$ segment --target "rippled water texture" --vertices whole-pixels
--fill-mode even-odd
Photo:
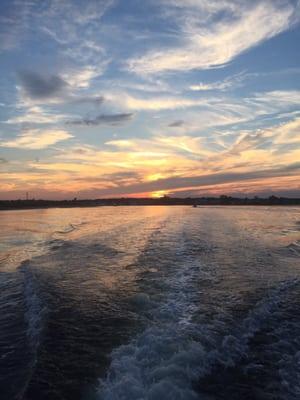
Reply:
[[[250,400],[292,400],[300,398],[300,208],[270,207],[104,207],[100,208],[1,211],[0,257],[0,399],[7,400],[191,400],[197,399]]]

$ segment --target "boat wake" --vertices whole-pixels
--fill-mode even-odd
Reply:
[[[112,353],[112,361],[106,379],[102,380],[98,392],[98,399],[107,400],[133,400],[141,399],[154,400],[158,399],[183,400],[195,400],[201,398],[199,394],[206,395],[201,386],[201,378],[209,377],[215,371],[226,370],[237,366],[243,358],[247,358],[251,347],[251,342],[256,335],[264,329],[273,313],[279,312],[280,307],[289,291],[295,287],[299,286],[299,280],[292,280],[284,282],[269,292],[267,296],[260,301],[256,305],[241,322],[230,327],[224,327],[222,316],[216,317],[212,324],[198,324],[192,320],[197,308],[193,306],[191,286],[195,276],[189,272],[198,269],[187,263],[185,268],[178,274],[174,278],[172,290],[167,301],[152,310],[153,319],[151,325],[127,345],[121,346]],[[282,386],[289,375],[281,368]],[[286,361],[287,364],[295,362],[299,358],[298,354]],[[294,390],[290,385],[290,391],[298,392],[294,381]],[[247,364],[245,368],[253,368],[253,365]]]
[[[27,331],[27,335],[30,341],[31,345],[34,350],[34,353],[36,353],[40,340],[43,326],[43,322],[46,317],[47,310],[45,306],[43,306],[41,299],[38,293],[38,289],[37,282],[33,274],[26,263],[24,263],[21,269],[24,276],[24,294],[26,310],[25,312],[25,316],[28,326]]]

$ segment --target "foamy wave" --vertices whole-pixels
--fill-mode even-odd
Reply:
[[[190,303],[190,295],[187,288],[194,275],[192,274],[187,277],[182,274],[186,286],[180,291],[172,292],[168,301],[153,311],[154,317],[153,324],[129,344],[116,349],[112,355],[112,360],[106,380],[102,381],[98,394],[98,399],[109,400],[155,400],[160,399],[169,400],[190,400],[199,399],[199,394],[194,389],[193,385],[201,378],[209,374],[215,366],[220,365],[224,367],[234,366],[249,350],[248,345],[250,340],[263,326],[270,316],[278,307],[286,292],[299,283],[299,280],[291,280],[280,285],[261,301],[256,306],[241,323],[239,328],[222,338],[220,334],[216,334],[216,327],[197,324],[192,322],[192,316],[195,310]]]
[[[187,260],[185,264],[167,283],[168,296],[166,302],[160,304],[154,301],[146,294],[141,293],[133,298],[133,302],[142,309],[147,309],[148,314],[150,309],[152,324],[146,330],[128,345],[122,346],[113,352],[111,365],[106,381],[101,382],[102,386],[98,394],[100,399],[156,399],[160,398],[167,399],[195,399],[196,395],[190,386],[195,369],[187,367],[193,358],[195,362],[202,350],[195,342],[195,349],[188,341],[189,332],[193,329],[192,316],[196,309],[192,305],[193,290],[191,290],[195,277],[199,275],[199,265]],[[177,248],[177,258],[184,252],[184,246]]]
[[[288,249],[296,255],[299,255],[300,253],[300,241],[296,241],[292,243],[287,246]]]
[[[76,227],[75,224],[69,224],[69,225],[60,230],[55,231],[54,233],[61,234],[66,234],[70,233],[76,229],[77,229],[77,225]]]
[[[26,310],[25,316],[27,321],[28,326],[27,331],[27,335],[34,351],[38,348],[41,336],[43,325],[43,320],[46,313],[46,309],[43,305],[41,300],[38,294],[38,290],[36,282],[33,274],[25,264],[22,268],[22,271],[24,275],[24,294],[25,298]]]

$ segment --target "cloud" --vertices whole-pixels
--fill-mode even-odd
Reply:
[[[68,85],[66,81],[59,76],[55,75],[46,76],[39,73],[27,71],[19,72],[20,83],[21,81],[22,88],[27,96],[34,99],[45,99],[50,98],[54,96],[60,95],[67,89]]]
[[[98,106],[104,102],[104,97],[98,94],[93,94],[88,90],[91,84],[92,80],[103,73],[99,67],[86,66],[79,68],[66,70],[59,74],[53,75],[45,73],[42,74],[34,71],[22,71],[18,73],[20,85],[17,87],[19,100],[18,107],[31,108],[41,105],[58,104],[90,104]]]
[[[206,100],[204,99],[193,99],[185,97],[165,96],[149,97],[145,98],[132,95],[125,93],[119,93],[115,94],[106,94],[105,98],[113,103],[131,110],[157,111],[162,110],[175,109],[182,108],[199,106],[205,104]]]
[[[49,103],[48,107],[45,104],[41,105],[31,105],[30,101],[20,104],[17,114],[2,122],[9,124],[13,124],[25,126],[30,126],[38,124],[43,124],[52,125],[58,122],[66,121],[70,119],[70,115],[65,114],[56,109],[57,107],[53,109],[53,102],[49,99],[43,103]],[[75,107],[83,105],[93,105],[98,108],[104,101],[104,98],[101,96],[91,96],[85,95],[83,96],[66,96],[65,98],[61,98],[60,101],[54,101],[55,106],[58,104],[71,105]]]
[[[64,21],[67,21],[73,24],[83,26],[101,18],[110,7],[114,4],[114,0],[86,0],[84,3],[80,2],[75,2],[71,0],[66,0],[62,3],[61,1],[57,0],[51,0],[48,7],[45,10],[43,15],[53,22],[56,22],[58,17]]]
[[[244,151],[256,149],[263,149],[267,146],[270,147],[270,151],[275,152],[283,146],[292,145],[291,150],[297,150],[297,144],[300,149],[300,118],[296,118],[296,119],[283,123],[273,127],[264,129],[260,129],[256,131],[243,134],[242,132],[239,138],[229,151],[230,154],[238,154]]]
[[[94,105],[97,107],[101,105],[102,105],[105,100],[106,99],[102,96],[94,95],[96,96],[90,95],[76,95],[66,98],[65,101],[66,103],[79,104],[89,104]]]
[[[35,17],[43,21],[43,24],[36,23],[40,31],[48,38],[56,42],[63,57],[68,58],[79,64],[93,63],[97,67],[101,66],[101,69],[105,69],[109,60],[102,60],[106,52],[102,42],[97,37],[103,29],[103,25],[100,21],[109,8],[113,7],[115,0],[94,0],[78,1],[66,0],[62,1],[52,0],[44,8],[42,12],[36,12]]]
[[[7,49],[22,42],[22,48],[10,54],[4,66],[3,88],[5,109],[1,108],[3,155],[9,152],[9,164],[1,167],[12,172],[12,159],[34,158],[31,151],[24,153],[21,149],[42,149],[52,145],[51,151],[39,151],[40,165],[34,164],[33,180],[42,186],[80,190],[98,184],[104,188],[160,181],[165,179],[188,178],[225,173],[249,173],[287,167],[300,158],[299,139],[299,115],[300,93],[293,84],[297,78],[291,67],[283,76],[280,69],[293,64],[289,56],[276,65],[276,58],[283,41],[275,40],[266,47],[267,55],[273,54],[272,72],[262,60],[260,52],[250,54],[230,69],[237,72],[241,66],[251,72],[226,73],[227,69],[182,75],[186,71],[226,66],[243,53],[292,26],[295,20],[295,0],[173,0],[145,1],[152,17],[150,23],[145,23],[148,16],[143,7],[133,7],[136,1],[130,1],[125,8],[119,1],[106,18],[101,19],[113,1],[89,0],[85,2],[52,0],[45,2],[10,0],[4,8],[10,12],[1,13],[0,41],[2,28],[10,32],[7,37]],[[125,136],[108,136],[105,144],[83,134],[87,127],[115,126],[126,123],[131,125]],[[20,72],[15,104],[10,71],[30,50],[33,54],[24,67],[35,69]],[[20,180],[30,182],[31,165],[19,162]],[[250,76],[251,80],[242,90],[233,91],[228,90],[242,85]],[[7,180],[10,186],[19,179],[11,175]],[[60,141],[70,139],[73,127],[76,132],[76,140]],[[262,88],[273,88],[268,92],[257,92]],[[128,74],[128,68],[139,75]],[[179,70],[179,74],[165,73]],[[17,147],[12,151],[7,147]],[[134,123],[130,122],[136,116]]]
[[[26,109],[26,111],[19,115],[12,117],[5,121],[6,123],[11,124],[50,124],[58,122],[65,119],[67,117],[62,114],[56,114],[52,112],[47,111],[41,107],[37,106],[33,106]]]
[[[0,51],[5,51],[10,50],[15,47],[19,45],[22,40],[27,36],[23,33],[28,30],[30,16],[32,9],[32,2],[25,0],[21,2],[17,0],[11,0],[7,2],[1,1],[0,4]]]
[[[108,62],[103,62],[102,65],[93,66],[89,65],[80,68],[74,69],[70,69],[69,71],[62,73],[62,78],[74,89],[79,89],[86,88],[90,87],[91,81],[95,78],[103,74],[105,68]]]
[[[105,125],[119,125],[128,121],[132,119],[134,114],[132,113],[118,113],[120,114],[115,114],[107,115],[103,114],[99,115],[94,118],[88,118],[73,120],[68,121],[65,123],[72,125],[86,125],[90,126]]]
[[[230,169],[237,170],[248,170],[266,167],[270,168],[275,165],[288,165],[296,161],[300,156],[300,140],[299,135],[300,123],[300,119],[280,124],[279,125],[264,129],[260,129],[248,132],[230,132],[230,143],[223,143],[218,132],[212,132],[210,136],[205,137],[179,136],[170,136],[168,135],[154,136],[148,139],[122,140],[113,140],[106,142],[107,145],[116,147],[120,151],[127,154],[141,156],[147,152],[158,159],[162,158],[172,165],[173,170],[181,173],[194,174],[195,168],[199,168],[202,171],[208,170],[213,171]],[[162,168],[159,172],[164,172]]]
[[[263,186],[273,190],[279,187],[292,189],[299,186],[300,163],[300,149],[299,142],[295,142],[299,126],[299,118],[263,130],[235,133],[238,137],[234,143],[226,149],[213,148],[212,143],[219,136],[202,137],[158,135],[145,139],[119,139],[108,141],[100,148],[93,146],[79,145],[57,149],[50,159],[39,162],[32,162],[22,167],[25,173],[13,171],[7,174],[5,180],[14,182],[16,187],[23,182],[26,176],[26,181],[44,190],[65,190],[86,193],[94,193],[94,196],[127,195],[157,191],[197,190],[206,190],[211,193],[221,193],[233,191],[242,191],[251,186],[254,192]],[[290,148],[282,147],[286,144],[291,144]],[[278,153],[275,149],[282,149]]]
[[[184,1],[178,12],[179,2],[166,2],[169,6],[176,5],[172,15],[179,25],[178,46],[152,50],[141,57],[130,59],[127,64],[130,71],[141,75],[154,74],[171,71],[186,71],[196,69],[206,69],[220,67],[226,65],[240,54],[266,40],[288,29],[294,21],[295,15],[295,8],[292,3],[273,1],[251,3],[234,1],[230,2],[221,2],[222,10],[217,5],[218,1],[214,0],[210,7],[206,1],[198,3],[194,1]],[[224,15],[222,19],[216,20],[217,15]]]
[[[181,120],[177,120],[175,121],[171,122],[173,123],[168,124],[168,127],[183,127],[185,125],[185,121]]]
[[[115,0],[87,0],[83,2],[77,2],[70,0],[59,1],[57,0],[49,0],[42,3],[30,0],[11,0],[0,2],[0,50],[8,50],[17,46],[29,37],[33,33],[40,35],[41,31],[50,38],[55,41],[61,46],[71,44],[77,47],[84,43],[84,46],[99,53],[100,46],[89,38],[89,34],[92,28],[93,23],[100,20],[108,9],[113,6]],[[91,25],[89,29],[84,29],[87,25]]]
[[[206,148],[203,138],[187,136],[162,136],[154,136],[149,139],[137,139],[129,140],[123,139],[115,140],[111,140],[105,143],[106,145],[113,146],[123,151],[129,151],[131,155],[143,157],[146,153],[151,154],[151,157],[157,158],[158,160],[164,157],[165,159],[177,157],[177,156],[185,158],[190,161],[193,160],[199,160],[213,153]],[[180,164],[179,159],[177,159],[177,167]]]
[[[275,90],[267,92],[259,93],[254,96],[253,100],[256,104],[266,108],[272,107],[274,109],[285,109],[291,106],[299,106],[300,102],[300,90]],[[253,101],[250,99],[245,99],[250,103]]]
[[[129,194],[151,192],[159,190],[172,190],[180,188],[195,187],[199,187],[208,185],[210,186],[218,184],[230,183],[248,181],[269,178],[276,178],[288,176],[291,176],[292,172],[290,168],[281,167],[283,168],[259,170],[260,171],[237,172],[227,172],[199,175],[201,176],[185,177],[172,177],[149,182],[145,182],[132,185],[118,187],[101,190],[102,193],[106,195],[118,195],[126,193]],[[299,175],[300,171],[300,165],[298,164],[292,168],[294,175]]]
[[[287,68],[287,69],[267,71],[268,72],[247,72],[243,71],[237,74],[228,77],[222,80],[215,81],[211,82],[200,82],[189,86],[189,90],[196,91],[206,91],[215,90],[226,91],[224,90],[240,87],[242,86],[244,81],[250,78],[269,78],[271,77],[279,79],[278,76],[282,80],[284,75],[295,74],[299,74],[300,69],[296,68]]]
[[[236,197],[253,197],[251,196],[267,197],[274,195],[278,196],[300,198],[300,190],[297,186],[297,180],[300,177],[294,176],[291,177],[288,176],[284,177],[266,178],[258,180],[249,180],[237,182],[219,184],[215,185],[206,185],[196,188],[189,188],[170,191],[169,195],[177,197],[189,197],[212,196],[217,196],[227,194]]]
[[[189,177],[180,176],[154,180],[145,181],[141,182],[137,175],[131,178],[136,182],[128,184],[128,180],[121,181],[116,185],[103,182],[103,179],[95,176],[88,181],[88,185],[83,191],[84,195],[93,197],[102,196],[111,196],[134,195],[142,193],[149,193],[159,191],[169,192],[168,191],[197,188],[199,190],[204,189],[207,191],[214,193],[215,186],[221,193],[228,192],[234,187],[237,191],[240,187],[245,188],[254,185],[261,190],[263,182],[271,186],[275,182],[278,187],[281,183],[281,190],[292,178],[297,181],[300,171],[300,166],[296,165],[291,169],[283,167],[272,169],[264,169],[255,171],[237,172],[231,172],[211,173]],[[294,187],[290,182],[290,191]],[[113,179],[113,174],[110,175]]]
[[[242,85],[242,82],[249,76],[255,75],[253,74],[247,74],[242,72],[240,73],[235,75],[227,78],[223,80],[214,82],[206,83],[202,82],[190,86],[189,89],[193,91],[203,91],[218,90],[223,91],[227,89],[234,88],[238,87],[238,86]]]
[[[39,149],[43,149],[48,147],[56,143],[73,137],[68,131],[64,130],[45,130],[31,129],[33,130],[28,130],[18,135],[15,139],[1,142],[0,145],[2,147],[14,148],[27,149],[33,149],[31,150]]]
[[[276,129],[275,134],[276,135],[275,140],[275,145],[290,144],[291,144],[295,147],[297,144],[300,148],[300,118],[297,118],[284,124],[282,124]]]
[[[144,97],[135,95],[131,95],[123,92],[115,93],[106,93],[105,96],[106,101],[114,106],[122,107],[130,111],[143,111],[150,112],[154,111],[177,110],[176,115],[176,121],[189,121],[187,128],[190,132],[203,132],[208,128],[219,126],[224,126],[235,125],[251,121],[256,124],[259,118],[265,118],[269,116],[273,119],[282,117],[287,113],[299,108],[300,102],[300,91],[294,90],[289,91],[277,91],[257,93],[251,96],[238,98],[224,94],[216,96],[211,94],[204,96],[197,95],[192,98],[185,96],[150,96]]]

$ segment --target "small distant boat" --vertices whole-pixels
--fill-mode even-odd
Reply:
[[[196,208],[198,207],[197,204],[192,204],[194,205],[191,207]]]

